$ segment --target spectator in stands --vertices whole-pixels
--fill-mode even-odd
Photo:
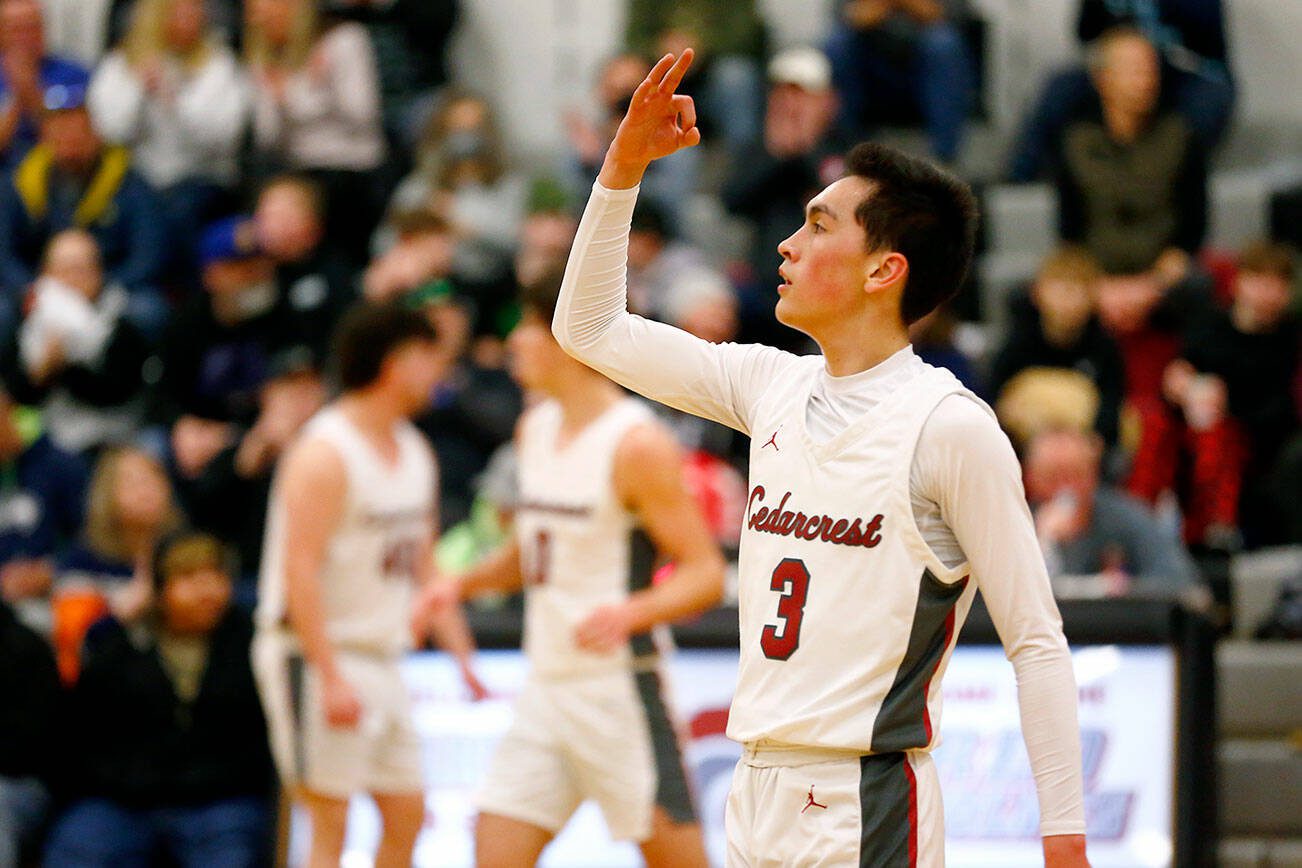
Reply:
[[[1117,445],[1121,407],[1125,392],[1125,374],[1121,357],[1114,341],[1104,330],[1095,313],[1097,294],[1102,275],[1092,256],[1080,247],[1066,246],[1051,254],[1042,264],[1028,296],[1014,298],[1011,324],[1006,340],[996,355],[991,368],[991,393],[996,396],[1020,372],[1030,368],[1065,368],[1082,372],[1097,386],[1100,402],[1094,426],[1109,448]]]
[[[629,238],[628,289],[630,310],[655,319],[670,321],[666,307],[675,288],[682,280],[700,272],[715,272],[698,249],[678,237],[665,211],[652,201],[640,201],[635,209]],[[718,280],[727,281],[720,275],[715,275]]]
[[[452,274],[456,243],[451,227],[438,211],[426,208],[415,208],[394,213],[387,228],[393,238],[393,243],[385,252],[375,257],[363,276],[363,289],[367,298],[376,301],[405,297],[426,287],[435,292],[434,285],[448,280]]]
[[[163,465],[149,453],[133,447],[120,447],[104,451],[96,464],[87,496],[83,538],[59,560],[54,588],[56,631],[60,614],[58,604],[60,595],[89,593],[99,596],[113,613],[123,621],[132,621],[144,611],[151,598],[148,564],[153,548],[161,538],[182,524],[182,516]]]
[[[71,696],[64,743],[70,755],[69,791],[76,799],[54,824],[44,860],[48,866],[100,865],[147,866],[160,856],[179,866],[255,866],[267,863],[270,835],[272,774],[265,736],[265,723],[249,666],[252,629],[249,613],[231,605],[233,564],[225,545],[206,533],[183,532],[162,540],[152,561],[154,603],[143,617],[131,623],[113,616],[95,625],[87,635],[82,672]]]
[[[249,0],[244,49],[254,85],[254,130],[256,144],[275,169],[309,173],[325,190],[328,240],[359,264],[365,261],[369,238],[383,212],[384,187],[378,174],[386,155],[379,86],[373,48],[365,28],[354,22],[322,24],[315,0]]]
[[[199,251],[204,292],[181,305],[160,347],[161,373],[153,393],[151,420],[168,430],[173,466],[181,481],[197,478],[211,459],[230,445],[238,427],[252,424],[259,411],[259,394],[268,376],[273,356],[289,348],[290,330],[278,308],[274,263],[254,248],[252,226],[238,217],[212,224],[203,235]]]
[[[191,480],[182,480],[177,489],[195,526],[232,543],[239,557],[241,571],[237,581],[236,600],[251,605],[260,564],[270,488],[277,461],[305,423],[323,406],[326,396],[325,384],[316,369],[303,356],[289,351],[272,359],[268,375],[258,394],[258,413],[252,424],[243,429]]]
[[[419,301],[434,322],[442,354],[447,358],[446,373],[436,386],[428,410],[414,421],[430,440],[439,458],[440,476],[440,523],[446,528],[468,518],[474,499],[474,480],[485,467],[495,450],[512,439],[523,404],[521,392],[493,354],[471,351],[480,349],[471,342],[473,331],[470,311],[464,302],[451,297],[435,295]]]
[[[144,413],[143,371],[151,350],[145,337],[128,318],[129,293],[119,285],[106,282],[95,237],[83,229],[67,229],[53,236],[46,252],[40,278],[34,286],[28,313],[14,336],[0,347],[0,375],[12,395],[20,402],[41,407],[44,425],[54,442],[70,452],[84,452],[134,436]]]
[[[39,142],[0,185],[0,281],[8,304],[15,305],[33,281],[51,237],[65,229],[80,228],[89,231],[95,238],[110,279],[130,290],[128,315],[147,334],[157,336],[168,314],[168,304],[156,287],[165,257],[165,234],[159,203],[152,189],[131,169],[129,153],[123,148],[106,146],[96,133],[84,103],[85,88],[55,86],[46,91]]]
[[[734,288],[722,274],[698,262],[691,262],[655,288],[657,294],[656,317],[704,340],[721,343],[735,340],[739,329],[738,299]],[[745,480],[735,476],[738,469],[745,470],[749,452],[749,441],[730,428],[695,415],[656,404],[656,413],[672,430],[676,439],[688,453],[688,481],[699,498],[703,490],[712,490],[724,501],[731,503],[735,483],[740,482],[744,500]],[[740,518],[731,528],[716,523],[723,502],[712,504],[707,499],[700,502],[720,542],[734,551],[739,541]],[[630,236],[630,268],[634,257],[636,228]],[[634,226],[640,221],[635,211]]]
[[[416,169],[397,187],[390,206],[391,211],[423,209],[439,212],[451,222],[464,246],[490,248],[486,251],[463,251],[461,258],[514,250],[529,193],[526,178],[507,167],[505,149],[491,107],[483,97],[464,91],[449,92],[431,118],[417,146]]]
[[[368,30],[375,51],[386,128],[393,143],[404,150],[411,149],[431,113],[443,87],[450,81],[446,52],[460,14],[460,0],[325,0],[324,7],[335,18],[358,22]]]
[[[1183,279],[1203,242],[1207,218],[1207,188],[1202,152],[1182,115],[1161,109],[1158,101],[1160,78],[1159,58],[1152,44],[1136,29],[1115,29],[1092,45],[1090,67],[1099,93],[1101,110],[1080,115],[1066,126],[1062,140],[1057,181],[1059,197],[1059,233],[1064,240],[1083,244],[1107,271],[1133,271],[1156,265],[1174,283]]]
[[[708,138],[713,132],[734,152],[759,140],[763,110],[763,63],[766,56],[767,34],[754,0],[719,3],[712,0],[631,0],[625,39],[626,47],[644,57],[660,57],[667,53],[679,54],[689,46],[697,53],[683,85],[684,91],[693,94],[699,113],[698,120]]]
[[[1235,87],[1228,67],[1224,14],[1221,0],[1080,0],[1077,33],[1081,44],[1087,45],[1118,25],[1138,28],[1156,47],[1161,55],[1163,103],[1179,111],[1187,120],[1204,153],[1212,151],[1222,139],[1233,114]],[[1063,130],[1072,117],[1099,100],[1088,69],[1075,65],[1054,73],[1046,83],[1018,135],[1009,170],[1011,180],[1021,182],[1033,181],[1052,167]]]
[[[0,695],[5,699],[0,705],[0,866],[19,866],[27,863],[26,855],[34,854],[39,832],[43,828],[50,801],[48,785],[54,765],[57,728],[59,724],[60,684],[52,653],[45,639],[20,622],[8,605],[0,600]]]
[[[90,79],[87,71],[75,61],[49,54],[46,50],[42,9],[38,0],[0,0],[0,167],[5,167],[21,158],[36,144],[47,91],[56,87],[84,89]]]
[[[590,115],[577,111],[567,112],[562,122],[570,140],[570,152],[567,156],[566,172],[571,197],[577,201],[585,200],[601,165],[605,153],[626,111],[633,90],[649,72],[652,64],[638,53],[624,52],[611,57],[600,67],[595,92],[595,104]],[[684,149],[651,165],[641,184],[641,198],[654,200],[676,220],[682,219],[684,206],[695,190],[701,156],[697,149]]]
[[[1183,532],[1187,545],[1225,549],[1237,546],[1237,507],[1241,483],[1241,442],[1233,424],[1223,413],[1223,385],[1213,378],[1201,378],[1190,388],[1183,388],[1181,382],[1170,374],[1181,351],[1186,324],[1179,317],[1155,272],[1149,271],[1105,276],[1098,287],[1099,320],[1117,343],[1122,355],[1126,379],[1125,409],[1138,427],[1126,487],[1131,494],[1154,506],[1173,494],[1183,513]]]
[[[0,599],[14,607],[26,622],[49,632],[47,599],[53,579],[55,558],[80,533],[88,471],[82,458],[59,448],[41,431],[37,412],[15,406],[8,395],[0,390]]]
[[[909,329],[910,339],[918,356],[928,364],[949,369],[967,388],[982,396],[986,394],[985,380],[978,371],[977,352],[969,348],[963,337],[963,329],[951,306],[946,304],[911,325]]]
[[[63,26],[83,47],[78,56],[100,56],[107,50],[122,43],[130,30],[137,0],[43,0],[47,7],[76,4],[77,10],[66,9],[61,17]],[[241,43],[246,0],[203,0],[205,17],[225,45],[237,50]]]
[[[132,26],[120,48],[110,53],[95,71],[88,98],[96,128],[107,141],[132,148],[134,168],[159,192],[173,243],[174,263],[187,278],[194,271],[193,255],[201,227],[221,211],[230,212],[229,201],[239,178],[239,151],[246,131],[251,98],[248,86],[234,54],[208,25],[203,0],[140,0],[134,8]]]
[[[1177,400],[1190,401],[1189,392],[1210,388],[1216,396],[1218,413],[1227,413],[1244,446],[1244,482],[1240,504],[1241,523],[1248,542],[1255,545],[1279,541],[1276,505],[1268,493],[1269,477],[1290,437],[1298,430],[1299,414],[1291,389],[1299,371],[1299,331],[1297,319],[1289,313],[1296,267],[1292,250],[1282,245],[1260,242],[1247,246],[1239,257],[1232,304],[1228,311],[1215,311],[1190,327],[1182,358],[1168,374],[1168,383]],[[1216,378],[1223,387],[1208,384],[1208,378]]]
[[[834,83],[841,97],[841,120],[847,132],[856,134],[885,117],[921,115],[926,127],[933,156],[944,163],[954,163],[959,155],[964,124],[975,94],[975,67],[961,27],[968,14],[966,0],[843,0],[826,49],[832,65]]]
[[[742,337],[790,348],[795,333],[772,320],[779,243],[804,221],[804,206],[812,195],[841,176],[845,141],[835,129],[837,97],[832,87],[832,71],[826,55],[814,48],[792,48],[777,55],[768,66],[769,87],[762,142],[743,152],[736,160],[722,192],[727,209],[751,222],[756,228],[755,242],[749,258],[753,273],[748,281],[754,300],[744,299],[742,304],[754,313],[748,318],[743,312]]]
[[[290,342],[308,347],[318,359],[324,359],[336,322],[343,312],[358,296],[357,273],[352,261],[329,238],[326,217],[326,203],[322,187],[307,178],[288,175],[274,178],[261,189],[252,220],[252,235],[242,231],[237,234],[239,243],[251,243],[274,262],[278,294],[277,305],[290,328]]]
[[[1176,596],[1198,581],[1197,571],[1172,530],[1162,526],[1142,502],[1099,482],[1103,444],[1098,435],[1070,429],[1048,430],[1033,438],[1025,459],[1026,489],[1034,511],[1037,533],[1045,550],[1046,562],[1058,592],[1108,596]],[[1092,578],[1081,587],[1074,587],[1069,579]]]

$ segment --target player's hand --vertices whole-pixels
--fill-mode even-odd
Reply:
[[[454,579],[440,579],[423,585],[413,604],[410,622],[413,639],[418,647],[424,646],[434,621],[459,606],[461,593],[459,582]]]
[[[631,618],[626,605],[602,606],[593,611],[575,629],[575,642],[580,649],[593,653],[611,653],[627,642],[631,631]]]
[[[1043,848],[1046,868],[1089,868],[1084,835],[1055,835],[1043,837]]]
[[[360,723],[363,711],[360,699],[353,685],[342,676],[337,675],[325,677],[323,684],[322,699],[326,722],[331,728],[348,729],[355,729]]]
[[[476,702],[484,700],[490,696],[490,692],[486,686],[481,680],[469,660],[465,660],[460,663],[460,674],[472,701]]]
[[[669,53],[661,58],[634,91],[629,107],[608,149],[599,179],[604,186],[614,189],[636,186],[648,165],[653,161],[700,142],[701,136],[696,124],[696,111],[691,97],[675,93],[692,61],[694,54],[690,48],[677,57]]]

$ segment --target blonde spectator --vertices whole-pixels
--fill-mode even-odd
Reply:
[[[274,168],[308,172],[326,188],[328,208],[327,235],[334,243],[343,245],[360,260],[365,257],[367,240],[383,205],[375,174],[385,159],[380,93],[373,48],[365,28],[352,22],[324,25],[312,0],[250,0],[246,7],[245,53],[254,84],[254,128],[256,145]]]
[[[134,621],[148,611],[153,599],[149,562],[155,547],[164,536],[182,526],[183,516],[164,468],[149,452],[133,447],[119,447],[105,451],[98,460],[87,493],[84,539],[66,553],[57,566],[53,598],[53,643],[64,680],[75,680],[82,640],[89,626],[107,611],[123,622]]]
[[[250,108],[250,94],[236,58],[209,26],[202,0],[139,0],[122,47],[110,53],[95,72],[88,100],[97,128],[108,141],[133,147],[136,169],[154,186],[164,191],[189,180],[228,187],[238,182],[238,152]]]

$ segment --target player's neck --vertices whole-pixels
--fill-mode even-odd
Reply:
[[[881,324],[866,325],[854,320],[850,320],[830,327],[813,336],[824,357],[826,370],[830,375],[838,377],[849,376],[873,368],[910,344],[907,328],[901,322],[884,328]]]
[[[354,425],[366,432],[385,437],[389,436],[394,426],[406,415],[400,400],[380,389],[365,389],[346,393],[338,399],[338,406]]]
[[[550,391],[550,397],[557,401],[561,409],[563,433],[576,434],[605,413],[611,406],[620,400],[621,394],[618,388],[607,380],[584,371],[573,377],[566,377]]]

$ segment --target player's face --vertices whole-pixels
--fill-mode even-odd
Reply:
[[[854,211],[870,192],[868,181],[852,176],[837,180],[812,199],[806,208],[806,219],[799,229],[780,244],[778,250],[784,261],[779,270],[777,317],[780,322],[810,334],[818,331],[821,324],[842,319],[850,308],[863,299],[868,252],[863,228],[855,218]]]
[[[546,321],[534,311],[526,309],[521,320],[508,338],[510,374],[523,389],[548,391],[549,384],[554,380],[556,372],[567,357],[556,342]]]

